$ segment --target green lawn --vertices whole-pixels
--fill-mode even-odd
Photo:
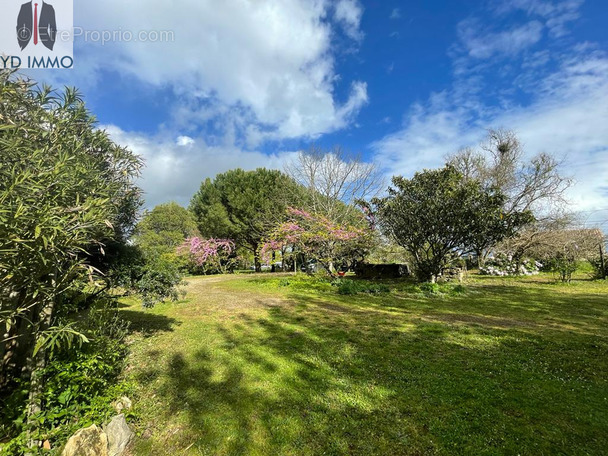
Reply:
[[[569,285],[553,284],[547,276],[530,279],[472,278],[463,289],[440,295],[424,293],[415,286],[393,282],[389,293],[340,296],[334,286],[268,275],[190,278],[185,301],[164,304],[145,311],[135,304],[122,311],[133,323],[132,351],[127,376],[136,382],[137,440],[133,454],[215,454],[306,455],[337,454],[472,454],[571,455],[604,454],[608,451],[608,283],[579,280]]]

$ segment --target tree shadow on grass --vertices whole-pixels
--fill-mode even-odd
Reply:
[[[598,296],[581,294],[559,297],[547,304],[543,293],[520,291],[500,300],[504,287],[468,304],[460,299],[405,303],[404,307],[391,307],[385,298],[293,296],[281,306],[274,305],[259,313],[242,313],[230,322],[223,321],[210,328],[209,345],[190,353],[175,352],[161,368],[163,381],[157,392],[168,405],[167,416],[183,415],[188,425],[171,445],[206,454],[516,454],[553,454],[563,452],[599,455],[607,445],[608,415],[602,411],[601,399],[608,393],[601,374],[606,371],[607,345],[593,334],[571,329],[568,339],[562,327],[539,333],[534,326],[491,324],[496,309],[529,298],[516,313],[532,312],[535,301],[566,319],[571,303],[588,306],[569,315],[585,324],[588,314],[602,311]],[[425,318],[432,306],[431,316],[461,314],[461,322]],[[592,332],[602,324],[587,327]]]
[[[493,327],[518,327],[541,328],[569,333],[581,333],[602,335],[608,323],[608,297],[601,293],[587,293],[571,292],[566,286],[562,290],[551,287],[526,287],[497,285],[471,286],[466,286],[467,293],[451,296],[419,296],[400,293],[377,297],[367,298],[363,296],[347,297],[339,296],[333,297],[332,301],[340,303],[345,310],[352,306],[352,302],[380,311],[386,311],[403,315],[407,313],[426,316],[446,321],[473,323],[477,320],[478,324]]]
[[[181,324],[179,321],[173,318],[162,315],[156,314],[143,310],[139,311],[119,309],[119,313],[122,318],[129,322],[129,328],[130,332],[135,332],[140,333],[145,337],[150,337],[159,332],[164,332],[173,331],[174,327]]]

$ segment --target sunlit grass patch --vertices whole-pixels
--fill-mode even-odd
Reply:
[[[504,454],[601,454],[608,445],[608,294],[608,283],[579,280],[569,286],[555,285],[549,276],[529,280],[474,277],[465,284],[440,284],[432,293],[409,281],[382,281],[388,292],[341,295],[329,280],[284,274],[192,278],[185,301],[165,304],[146,312],[133,303],[125,312],[141,329],[133,340],[129,374],[138,384],[139,435],[134,454]]]

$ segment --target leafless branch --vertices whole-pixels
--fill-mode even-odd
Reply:
[[[363,161],[359,155],[350,155],[337,145],[328,151],[314,145],[307,150],[299,152],[295,160],[285,166],[285,170],[294,180],[309,190],[311,199],[312,211],[322,213],[336,221],[342,221],[352,213],[354,203],[360,199],[368,199],[378,195],[384,188],[385,182],[376,164]]]

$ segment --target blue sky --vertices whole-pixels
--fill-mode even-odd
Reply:
[[[445,154],[480,142],[487,127],[505,127],[517,130],[529,155],[545,150],[563,159],[563,171],[578,182],[569,194],[572,201],[591,220],[608,220],[608,3],[599,0],[379,1],[339,0],[191,0],[132,2],[109,0],[101,2],[74,2],[74,24],[87,30],[170,31],[174,38],[168,42],[96,42],[77,37],[74,50],[75,70],[37,70],[32,76],[59,84],[78,85],[82,90],[91,109],[114,138],[145,157],[147,165],[141,181],[149,207],[172,199],[186,205],[202,179],[231,168],[281,167],[300,149],[314,143],[326,147],[338,144],[380,164],[389,174],[410,174],[423,168],[440,166]]]

